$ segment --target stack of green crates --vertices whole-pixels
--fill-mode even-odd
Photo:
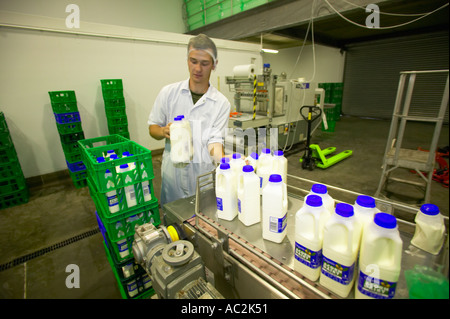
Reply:
[[[126,108],[125,101],[123,93],[123,84],[121,79],[105,79],[101,81],[102,91],[105,107],[105,111],[106,115],[109,134],[117,134],[122,136],[126,138],[131,138],[128,129],[128,124],[126,112]]]
[[[86,168],[82,160],[80,151],[78,141],[84,139],[84,133],[82,128],[80,115],[77,104],[76,96],[74,91],[51,91],[49,94],[53,111],[55,118],[57,127],[60,137],[60,139],[69,172],[75,187],[80,188],[87,186],[86,173]]]
[[[29,192],[24,175],[19,162],[17,155],[6,121],[5,117],[3,112],[0,112],[0,209],[11,207],[28,202],[29,198]]]
[[[336,109],[334,113],[334,119],[335,121],[339,121],[342,108],[343,88],[343,83],[335,82],[337,83],[319,83],[317,87],[322,88],[325,90],[325,98],[324,103],[334,104]]]
[[[154,177],[151,151],[128,139],[116,134],[107,136],[82,140],[78,142],[82,153],[82,157],[87,169],[87,177],[90,194],[95,204],[98,224],[104,238],[104,245],[107,257],[117,281],[123,298],[129,299],[144,298],[154,293],[150,280],[141,266],[134,263],[132,244],[134,240],[135,226],[150,223],[156,226],[160,224],[158,201],[155,196],[152,181]],[[136,201],[135,205],[129,207],[124,187],[131,187]],[[126,172],[117,169],[121,166],[124,170],[124,164],[128,165]]]

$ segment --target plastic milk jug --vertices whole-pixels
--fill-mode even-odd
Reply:
[[[117,191],[114,189],[115,187],[114,179],[112,174],[110,170],[108,168],[105,172],[106,188],[111,190],[105,193],[106,198],[109,210],[111,214],[117,213],[119,210],[119,202],[117,194]],[[102,163],[106,161],[104,157],[98,157],[97,160],[98,163]]]
[[[188,163],[190,160],[190,140],[189,133],[183,123],[181,117],[175,117],[173,122],[170,127],[170,135],[171,151],[170,153],[171,161],[176,164],[181,163]]]
[[[362,237],[359,262],[359,271],[358,278],[355,285],[355,298],[361,299],[362,298],[390,299],[394,297],[396,289],[397,282],[399,278],[401,269],[402,245],[402,241],[398,230],[396,218],[389,214],[380,212],[375,215],[373,220],[366,227]]]
[[[272,171],[275,174],[280,174],[284,183],[287,183],[287,167],[288,165],[286,157],[284,155],[282,150],[279,150],[274,152],[273,156]]]
[[[238,213],[236,183],[236,179],[232,172],[229,164],[226,163],[221,164],[217,173],[216,186],[216,191],[217,213],[218,218],[230,221],[234,219]]]
[[[141,184],[143,192],[144,201],[149,201],[152,199],[151,192],[150,180],[146,180],[144,179],[148,179],[148,175],[146,169],[145,171],[145,166],[143,162],[142,162],[140,167],[141,173],[141,178],[142,180]]]
[[[281,175],[277,174],[272,174],[269,178],[267,185],[264,187],[262,197],[262,227],[263,239],[275,242],[276,243],[281,243],[287,234],[287,194],[285,185],[282,181]]]
[[[245,159],[249,166],[250,164],[254,169],[255,173],[257,173],[258,163],[258,159],[259,157],[257,153],[255,152],[253,152]]]
[[[329,211],[332,214],[335,210],[335,201],[329,194],[327,188],[327,186],[322,184],[314,184],[311,189],[310,193],[305,197],[305,201],[307,196],[312,194],[320,196],[322,198],[323,204]]]
[[[315,281],[319,279],[322,263],[322,253],[323,231],[326,222],[331,214],[323,205],[322,198],[316,195],[307,196],[304,206],[296,213],[295,224],[295,228],[294,269],[309,279]]]
[[[265,186],[267,185],[268,181],[269,178],[272,173],[272,157],[270,149],[266,148],[265,147],[260,155],[258,161],[258,165],[257,174],[260,178],[260,186],[261,196]]]
[[[439,253],[443,244],[445,236],[445,227],[443,217],[440,213],[438,206],[431,204],[424,204],[417,213],[415,219],[416,227],[414,235],[412,239],[411,244],[425,251],[435,255]]]
[[[374,215],[380,211],[376,206],[375,199],[369,196],[363,195],[359,195],[356,200],[354,206],[353,204],[354,212],[355,216],[361,225],[362,229],[362,233],[364,232],[365,226],[373,221]]]
[[[237,195],[238,193],[238,217],[241,222],[246,226],[252,225],[261,221],[261,210],[259,186],[259,177],[255,174],[253,166],[249,165],[245,165],[239,177]]]
[[[193,139],[192,132],[189,120],[184,117],[186,116],[182,115],[177,116],[182,119],[181,120],[183,126],[186,130],[186,131],[189,135],[189,150],[190,160],[194,159],[193,158],[194,151],[193,144]]]
[[[236,181],[236,186],[239,179],[239,177],[242,171],[242,169],[245,164],[245,162],[240,153],[234,153],[229,163],[232,171],[235,177]]]
[[[361,227],[354,217],[353,206],[345,203],[336,203],[335,213],[332,213],[325,225],[324,229],[323,246],[322,250],[323,258],[322,268],[320,276],[320,284],[336,294],[344,298],[347,297],[353,287],[356,275],[355,268],[359,247]]]
[[[122,179],[124,184],[123,191],[124,191],[127,204],[128,208],[130,208],[137,205],[136,192],[135,194],[134,182],[130,176],[130,175],[125,173],[129,172],[129,168],[128,164],[123,164],[121,165],[120,166],[120,172],[122,175]]]

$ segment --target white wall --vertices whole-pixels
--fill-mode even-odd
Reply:
[[[0,10],[39,16],[64,19],[70,14],[65,11],[67,5],[72,4],[78,5],[80,9],[80,18],[82,22],[91,22],[104,24],[171,32],[179,33],[183,33],[187,31],[182,18],[183,12],[183,4],[184,0],[118,0],[69,0],[65,1],[59,0],[2,0],[0,3]]]
[[[147,118],[157,94],[163,85],[188,78],[186,58],[186,45],[190,36],[181,34],[86,22],[81,17],[81,28],[76,30],[65,28],[65,18],[47,17],[10,12],[0,12],[0,24],[9,24],[33,26],[46,29],[57,29],[62,32],[39,31],[7,27],[0,27],[0,110],[4,112],[18,155],[25,177],[29,177],[63,170],[67,168],[47,91],[64,90],[75,90],[83,128],[86,138],[108,135],[108,131],[101,90],[100,79],[117,78],[123,79],[127,116],[131,138],[140,144],[152,150],[163,147],[163,141],[156,141],[148,136]],[[225,82],[225,76],[231,74],[234,66],[238,64],[248,64],[253,57],[261,65],[260,46],[215,39],[218,50],[219,60],[218,69],[211,75],[211,83],[217,87],[220,79],[220,89],[232,102],[232,97]],[[93,34],[109,34],[111,38],[86,35]],[[112,38],[116,36],[136,38],[140,40],[121,39]],[[80,32],[79,34],[61,33],[68,31]]]
[[[314,54],[312,45],[305,45],[302,52],[299,60],[296,66],[295,65],[302,47],[297,47],[285,49],[281,49],[278,54],[265,53],[263,56],[264,63],[271,63],[272,74],[280,74],[286,71],[288,79],[303,78],[309,80],[313,79],[313,82],[319,83],[332,82],[342,82],[345,62],[345,53],[340,54],[340,49],[315,44],[315,73],[314,70]]]

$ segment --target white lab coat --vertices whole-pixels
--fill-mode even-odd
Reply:
[[[194,195],[196,190],[197,176],[214,170],[215,166],[208,152],[208,145],[212,143],[223,143],[226,128],[228,123],[230,108],[230,104],[226,97],[211,85],[206,93],[194,105],[189,87],[189,79],[165,86],[158,95],[149,116],[148,125],[156,124],[162,127],[173,121],[176,116],[183,115],[189,120],[192,130],[194,154],[193,160],[187,164],[172,164],[170,157],[170,140],[166,139],[161,171],[162,175],[161,196],[160,205],[182,198]]]

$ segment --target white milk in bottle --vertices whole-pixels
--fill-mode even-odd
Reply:
[[[263,191],[263,190],[266,185],[268,182],[269,178],[272,173],[272,157],[270,149],[266,148],[264,148],[261,153],[258,160],[258,165],[257,174],[260,178],[260,186],[261,196]]]
[[[221,164],[217,173],[216,186],[216,190],[217,212],[218,218],[230,221],[234,219],[238,213],[237,199],[236,180],[234,176],[228,163]]]
[[[359,262],[359,271],[358,278],[355,284],[355,298],[362,299],[392,299],[394,296],[401,269],[402,245],[402,241],[398,230],[396,218],[392,215],[380,212],[375,214],[374,218],[366,227],[362,237]]]
[[[361,225],[362,229],[362,233],[364,232],[365,226],[373,221],[374,215],[380,211],[376,206],[375,199],[369,196],[365,195],[359,195],[356,200],[354,205],[353,205],[355,217]]]
[[[189,134],[180,117],[175,117],[173,122],[170,127],[170,143],[171,147],[170,156],[172,162],[176,164],[183,163],[188,163],[190,160],[190,142],[189,138],[190,138]]]
[[[193,144],[193,139],[192,132],[189,120],[184,117],[186,116],[182,115],[177,116],[180,118],[181,118],[182,126],[186,129],[186,133],[190,136],[188,137],[189,143],[189,150],[190,160],[194,159],[193,158],[194,153]]]
[[[431,204],[424,204],[417,213],[415,219],[416,227],[414,235],[411,241],[411,244],[421,249],[434,255],[437,255],[441,249],[445,238],[445,227],[443,217],[440,213],[438,206]]]
[[[253,166],[249,165],[245,165],[239,177],[238,188],[238,216],[240,221],[246,226],[252,225],[261,221],[261,209],[259,187],[259,178],[254,172]]]
[[[320,196],[322,198],[323,204],[329,211],[332,214],[335,210],[335,200],[329,195],[328,190],[326,185],[320,184],[314,184],[311,189],[310,193],[307,196],[312,194]]]
[[[269,240],[277,243],[281,243],[285,237],[287,233],[287,196],[285,184],[282,181],[281,175],[277,174],[272,174],[269,178],[267,185],[264,187],[262,197],[262,227],[263,239]]]
[[[326,222],[330,216],[330,212],[322,205],[322,198],[316,195],[312,195],[307,197],[303,206],[296,214],[295,221],[295,228],[294,269],[309,279],[315,281],[319,278],[322,264],[322,253],[323,231]]]
[[[275,174],[280,174],[284,183],[287,183],[287,167],[288,165],[286,157],[284,155],[282,150],[276,150],[278,151],[274,151],[273,155],[272,168],[272,173]]]
[[[230,167],[234,175],[236,180],[236,184],[237,184],[239,177],[242,171],[242,169],[245,164],[245,162],[240,153],[234,153],[231,158],[229,163],[230,165]]]
[[[128,208],[130,208],[137,205],[137,201],[134,182],[130,176],[132,176],[126,172],[130,172],[128,164],[123,164],[121,165],[120,166],[120,172],[123,183],[124,184],[123,191],[125,194],[126,201]]]
[[[322,270],[320,276],[320,284],[336,294],[344,298],[347,297],[353,287],[356,275],[355,268],[359,247],[361,227],[354,217],[353,207],[345,203],[336,203],[335,213],[332,213],[325,225],[324,229],[323,246],[322,250],[323,256]]]
[[[257,173],[258,163],[258,159],[259,157],[257,153],[256,152],[252,152],[245,160],[247,161],[248,165],[249,165],[253,166],[255,173]]]

